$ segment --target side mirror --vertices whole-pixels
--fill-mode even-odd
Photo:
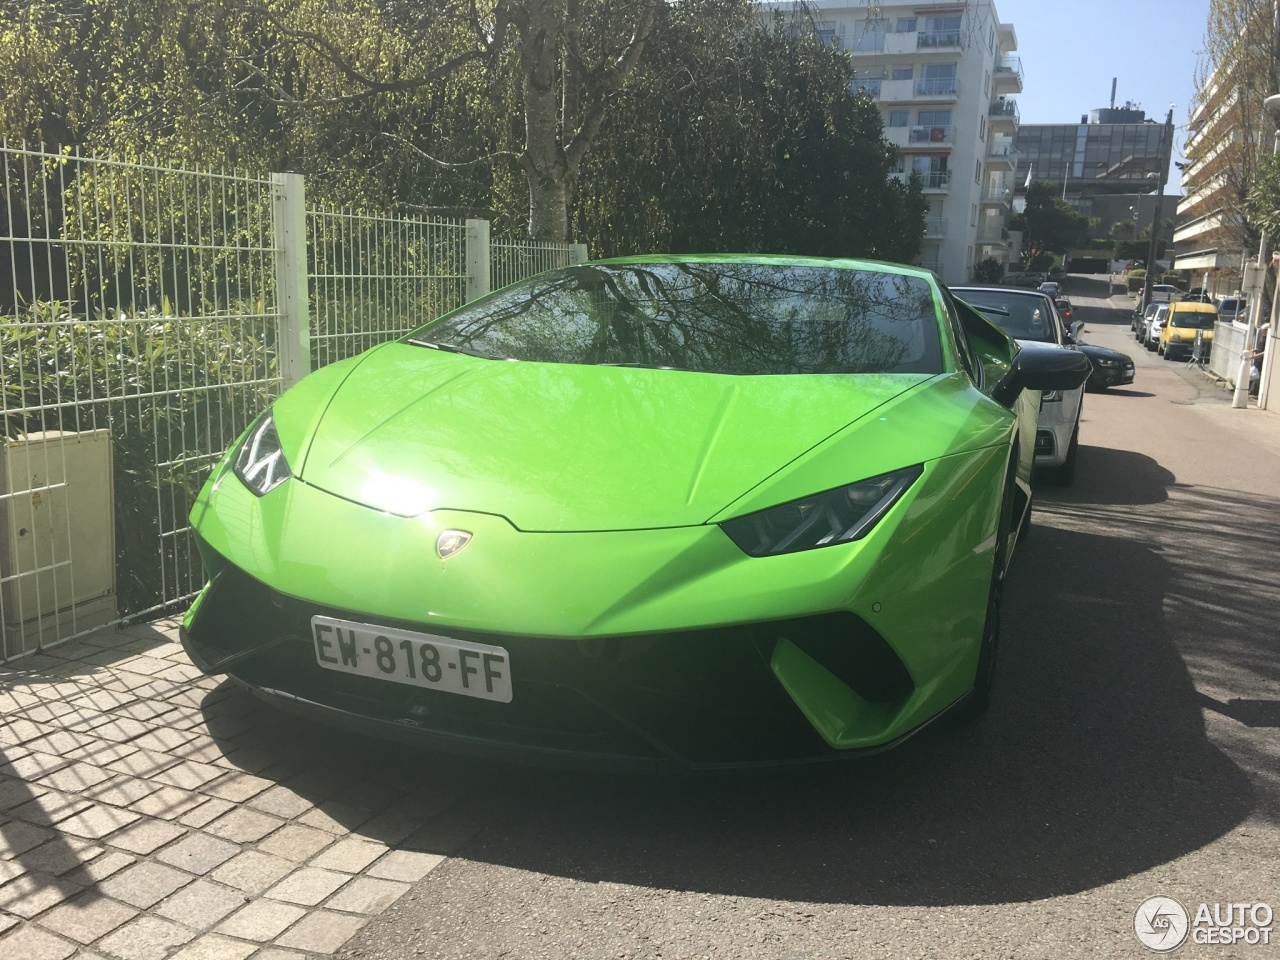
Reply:
[[[1022,348],[1014,358],[1011,368],[992,391],[993,399],[1010,409],[1024,388],[1040,391],[1069,390],[1081,386],[1092,372],[1091,362],[1082,352],[1053,346],[1040,346],[1029,344]]]
[[[1083,321],[1077,320],[1072,323],[1070,327],[1070,334],[1073,340],[1078,340],[1081,333],[1085,330],[1085,325]]]

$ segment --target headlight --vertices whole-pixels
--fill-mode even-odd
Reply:
[[[1092,361],[1097,365],[1106,368],[1110,368],[1119,366],[1119,361],[1112,359],[1099,358]]]
[[[740,549],[754,557],[784,554],[855,541],[864,537],[923,472],[923,465],[916,465],[723,522],[719,525]]]
[[[250,431],[236,457],[234,472],[250,491],[261,497],[292,476],[291,472],[283,453],[272,416],[268,414],[260,419]]]

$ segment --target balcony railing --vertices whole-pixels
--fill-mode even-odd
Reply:
[[[1014,161],[1018,158],[1019,154],[1015,147],[1011,144],[1005,143],[999,143],[990,145],[987,156],[992,159],[1009,159]]]
[[[943,191],[948,190],[951,182],[951,170],[944,171],[917,172],[924,190]],[[890,175],[904,184],[908,183],[912,174],[910,171],[896,171]]]
[[[989,109],[989,116],[994,117],[1010,117],[1017,121],[1019,120],[1019,113],[1016,101],[1008,99],[1000,99],[992,102]]]
[[[997,244],[1007,241],[1008,237],[1008,232],[1006,228],[1002,227],[983,226],[979,228],[977,235],[978,243]]]
[[[925,237],[931,239],[943,238],[947,231],[947,226],[948,220],[944,217],[925,217]]]
[[[953,138],[953,125],[948,125],[911,126],[908,139],[909,143],[932,143],[937,144],[950,143]]]
[[[859,78],[852,81],[852,89],[854,93],[865,91],[872,99],[879,99],[881,95],[881,89],[882,79],[878,78]]]
[[[1024,79],[1022,64],[1020,58],[1016,57],[1007,56],[1002,58],[995,64],[995,73],[997,78],[1011,75],[1016,76],[1020,85]]]
[[[917,49],[925,49],[960,47],[962,37],[960,30],[945,30],[943,31],[922,31],[917,34]]]
[[[1012,198],[1012,188],[1008,185],[987,185],[983,190],[981,196],[981,201],[989,203],[1010,203]]]
[[[958,95],[958,83],[957,78],[950,77],[946,78],[926,78],[918,79],[915,83],[915,95],[919,97],[954,97]]]

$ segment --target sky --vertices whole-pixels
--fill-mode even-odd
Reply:
[[[1181,161],[1198,59],[1202,50],[1210,0],[993,0],[1000,21],[1014,25],[1024,76],[1024,91],[1016,97],[1022,124],[1077,123],[1081,115],[1109,105],[1112,77],[1117,78],[1116,106],[1129,100],[1146,111],[1147,117],[1162,123],[1172,103],[1175,133],[1172,161]],[[1177,168],[1172,167],[1166,195],[1182,193]]]

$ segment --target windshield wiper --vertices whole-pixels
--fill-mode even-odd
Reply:
[[[969,304],[972,308],[982,312],[995,314],[1007,317],[1010,316],[1010,311],[1003,308],[993,306],[974,304]]]
[[[466,355],[479,358],[495,360],[502,359],[510,359],[467,349],[454,344],[435,342],[410,337],[406,342],[412,345],[425,347],[445,352]]]

